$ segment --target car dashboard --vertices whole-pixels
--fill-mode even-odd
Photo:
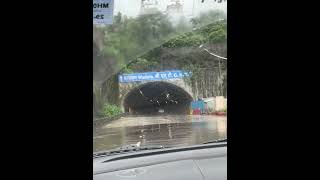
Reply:
[[[108,179],[117,180],[128,179],[151,180],[165,180],[169,179],[182,180],[227,180],[227,143],[213,143],[215,144],[210,144],[191,146],[180,148],[172,148],[157,150],[148,150],[139,152],[139,151],[132,153],[115,155],[111,156],[96,158],[93,159],[93,180],[104,180]]]

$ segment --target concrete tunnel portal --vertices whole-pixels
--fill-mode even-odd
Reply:
[[[123,104],[125,112],[129,112],[135,114],[152,114],[161,112],[163,109],[163,113],[168,114],[188,114],[190,111],[190,104],[193,99],[191,95],[182,88],[174,84],[166,82],[159,82],[150,82],[146,83],[134,88],[130,91],[127,94],[124,98]]]

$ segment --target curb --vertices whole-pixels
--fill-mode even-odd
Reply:
[[[93,128],[96,128],[101,126],[107,123],[111,122],[120,118],[128,114],[126,113],[122,113],[122,114],[109,118],[97,118],[93,120]]]

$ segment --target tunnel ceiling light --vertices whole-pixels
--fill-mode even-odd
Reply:
[[[140,94],[143,95],[142,91],[139,89]]]
[[[133,90],[125,99],[124,106],[127,107],[132,107],[136,112],[140,112],[148,111],[148,109],[157,109],[161,107],[171,105],[179,107],[184,105],[186,103],[191,103],[191,97],[184,89],[180,88],[173,84],[160,82],[153,82],[139,87]],[[171,110],[174,111],[176,110]]]

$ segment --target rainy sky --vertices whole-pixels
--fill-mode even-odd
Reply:
[[[201,3],[201,0],[179,0],[181,1],[179,2],[183,4],[183,11],[185,16],[192,16],[193,12],[196,16],[199,12],[207,11],[213,9],[218,9],[222,10],[227,11],[227,3],[218,3],[213,0],[207,0],[203,3]],[[138,15],[140,11],[141,0],[114,0],[114,14],[116,14],[120,12],[125,15],[134,17]],[[174,3],[174,0],[157,0],[158,2],[157,8],[161,11],[165,11],[167,5]],[[151,0],[149,1],[153,1],[155,0]]]

